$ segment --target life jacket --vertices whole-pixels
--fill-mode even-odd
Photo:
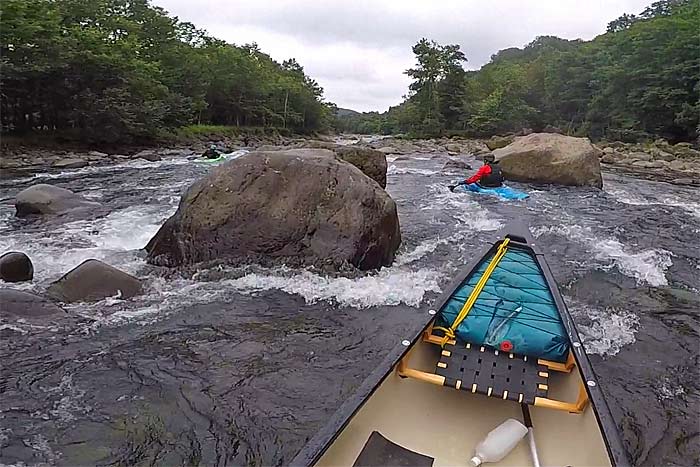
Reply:
[[[502,186],[504,179],[500,168],[497,163],[493,163],[489,165],[491,169],[491,173],[482,177],[478,182],[480,186],[487,187],[498,187]]]

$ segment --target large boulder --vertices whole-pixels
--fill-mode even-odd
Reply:
[[[294,149],[285,151],[255,152],[225,163],[209,172],[207,176],[193,184],[183,196],[177,211],[162,227],[146,246],[149,263],[165,266],[176,266],[216,260],[232,263],[260,262],[269,264],[314,265],[338,269],[349,263],[360,269],[373,269],[391,264],[401,240],[396,204],[379,185],[350,163],[340,160],[330,151],[322,149]]]
[[[125,299],[141,294],[143,290],[141,282],[136,278],[107,264],[95,259],[85,261],[49,286],[48,291],[49,295],[64,302],[81,302],[97,301],[109,297],[118,296]]]
[[[386,183],[387,163],[385,154],[379,151],[370,148],[366,148],[355,146],[336,146],[334,151],[340,159],[350,163],[361,170],[364,174],[376,181],[382,188],[386,188]]]
[[[0,256],[0,280],[7,282],[15,282],[32,281],[34,269],[30,259],[26,254],[19,252],[8,252]]]
[[[91,210],[102,206],[98,203],[89,201],[83,197],[69,190],[51,185],[45,184],[37,184],[23,190],[16,195],[15,203],[16,213],[16,217],[25,217],[31,215],[63,214],[69,212],[79,210]]]
[[[591,186],[602,188],[602,179],[599,159],[600,151],[594,147],[587,138],[577,138],[563,135],[548,133],[534,133],[526,136],[517,138],[513,143],[505,147],[494,151],[494,155],[500,163],[505,178],[518,181],[579,186]]]
[[[25,318],[38,317],[61,313],[65,313],[64,310],[52,302],[42,297],[30,293],[12,289],[2,288],[0,291],[0,316],[12,316]]]

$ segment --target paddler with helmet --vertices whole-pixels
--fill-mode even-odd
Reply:
[[[451,190],[461,185],[467,185],[475,183],[481,187],[490,188],[502,187],[504,178],[500,166],[492,153],[487,153],[483,158],[484,163],[473,176],[462,181],[455,185],[450,187]]]

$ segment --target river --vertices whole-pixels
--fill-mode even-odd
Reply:
[[[393,267],[353,278],[323,276],[308,270],[219,267],[190,274],[163,274],[145,264],[142,248],[175,209],[182,191],[212,167],[178,158],[34,174],[20,179],[0,179],[0,252],[15,250],[28,252],[35,265],[35,282],[11,287],[43,293],[47,284],[86,259],[94,257],[145,279],[146,294],[128,301],[114,297],[95,304],[70,304],[67,315],[39,321],[4,318],[0,323],[0,465],[92,465],[285,465],[395,344],[415,330],[440,291],[460,267],[504,225],[515,219],[525,222],[546,254],[578,327],[632,460],[638,465],[700,465],[700,432],[696,418],[700,410],[700,251],[700,204],[694,189],[640,180],[621,174],[604,174],[604,190],[511,184],[531,195],[527,201],[508,201],[482,195],[449,192],[445,185],[462,174],[442,172],[443,159],[417,154],[404,161],[390,157],[387,190],[398,204],[404,244]],[[15,219],[12,202],[15,193],[35,183],[49,183],[75,191],[110,208],[107,217],[63,223]]]

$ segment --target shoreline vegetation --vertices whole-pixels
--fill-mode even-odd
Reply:
[[[590,41],[569,40],[541,35],[523,48],[506,48],[493,55],[490,62],[473,72],[463,69],[469,55],[456,44],[443,45],[422,38],[413,48],[417,65],[405,72],[413,79],[404,102],[384,112],[359,113],[324,101],[323,90],[293,58],[278,63],[254,44],[234,45],[217,39],[146,1],[101,0],[94,2],[37,0],[8,0],[3,2],[0,44],[3,60],[1,107],[0,167],[6,176],[16,169],[71,168],[129,158],[157,159],[167,151],[194,154],[214,142],[227,148],[302,145],[343,133],[391,135],[395,142],[429,140],[482,141],[492,150],[533,131],[587,137],[607,151],[601,161],[609,166],[638,171],[687,171],[692,181],[697,178],[700,119],[700,50],[700,3],[688,0],[662,0],[653,3],[638,15],[624,15],[608,24],[607,31]]]

